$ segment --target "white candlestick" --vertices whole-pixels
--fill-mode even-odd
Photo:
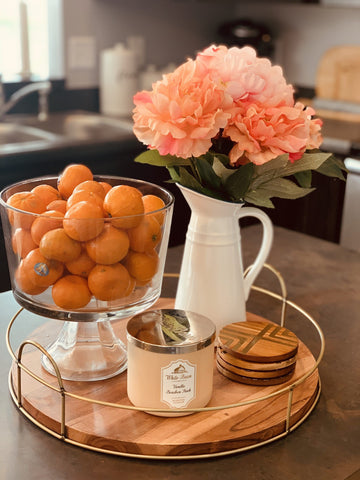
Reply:
[[[21,44],[20,42],[21,50],[21,75],[23,79],[27,79],[31,76],[30,63],[29,41],[28,20],[27,4],[21,0],[19,4],[20,24],[20,36]]]

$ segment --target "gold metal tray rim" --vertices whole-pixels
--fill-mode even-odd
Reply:
[[[262,293],[282,302],[281,327],[285,325],[285,315],[287,306],[294,308],[313,325],[320,339],[320,350],[312,368],[294,382],[287,386],[275,392],[249,400],[232,404],[179,410],[180,413],[190,412],[188,413],[206,412],[240,407],[265,400],[288,392],[288,405],[286,417],[286,426],[284,432],[264,441],[240,448],[208,454],[200,454],[177,456],[144,455],[103,449],[75,441],[66,437],[65,408],[65,400],[67,396],[83,401],[110,407],[145,412],[167,413],[166,409],[145,408],[119,404],[92,399],[67,392],[64,387],[60,372],[55,362],[45,349],[38,342],[26,341],[20,345],[18,355],[13,351],[10,340],[10,332],[15,321],[23,310],[22,308],[14,315],[8,326],[6,334],[6,343],[9,352],[17,366],[18,372],[18,395],[16,395],[13,385],[11,371],[9,373],[8,385],[11,396],[19,411],[37,426],[49,434],[67,443],[87,449],[103,453],[136,458],[177,460],[184,459],[206,458],[223,456],[250,450],[275,441],[285,436],[294,430],[306,420],[315,407],[320,396],[321,390],[320,376],[318,382],[316,395],[311,406],[300,420],[290,427],[290,419],[293,390],[307,379],[318,367],[323,357],[325,349],[325,340],[322,330],[315,320],[303,309],[295,303],[287,299],[286,286],[280,273],[269,264],[265,264],[266,268],[273,272],[278,279],[281,287],[282,295],[278,294],[266,289],[253,285],[252,290]],[[21,404],[21,370],[23,370],[41,384],[58,392],[61,396],[62,401],[61,414],[61,434],[50,429],[36,420]],[[25,346],[29,344],[37,348],[48,357],[54,366],[59,386],[57,388],[43,380],[21,363],[21,355]],[[168,274],[169,278],[175,275]],[[179,411],[174,409],[173,413]]]

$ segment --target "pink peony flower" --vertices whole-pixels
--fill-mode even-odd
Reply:
[[[217,47],[213,45],[198,54],[196,60],[208,69],[212,77],[218,81],[223,83],[227,92],[231,95],[236,104],[245,102],[251,104],[256,103],[271,106],[294,106],[293,91],[293,87],[287,84],[280,66],[272,66],[270,60],[263,58],[258,58],[254,49],[250,47],[237,48],[237,47],[228,48],[224,46]]]
[[[323,123],[322,119],[317,118],[315,119],[311,119],[310,122],[310,126],[309,137],[308,142],[306,146],[307,149],[315,149],[319,148],[323,140],[322,133],[321,135],[321,130]]]
[[[308,161],[297,163],[297,171],[312,170],[312,155],[306,156],[305,150],[318,148],[322,141],[321,130],[322,120],[312,118],[315,113],[313,109],[295,101],[293,87],[287,84],[280,66],[272,66],[268,59],[258,58],[254,49],[247,47],[241,48],[212,45],[197,55],[196,60],[189,60],[154,84],[152,91],[141,91],[134,96],[135,107],[133,113],[134,125],[133,130],[138,139],[156,152],[143,152],[138,161],[155,165],[170,165],[160,157],[170,154],[178,159],[178,169],[168,168],[173,180],[198,191],[228,201],[249,201],[257,205],[269,206],[271,197],[284,195],[276,186],[273,192],[258,188],[261,183],[260,177],[265,176],[264,180],[283,178],[289,170],[278,167],[278,162],[271,163],[264,169],[227,169],[250,163],[262,165],[284,154],[286,163],[297,161],[304,156]],[[294,199],[310,190],[299,190],[297,184],[288,179],[286,196]],[[341,168],[329,159],[336,176],[342,179]],[[248,191],[244,191],[244,182],[236,183],[242,174],[246,175]],[[328,155],[319,152],[316,156],[323,162],[327,161]],[[217,155],[226,168],[220,168],[213,160]],[[182,158],[191,158],[191,162],[183,162]],[[208,175],[211,168],[216,177]],[[204,159],[197,158],[209,153]]]
[[[169,154],[184,158],[193,156],[197,157],[207,152],[211,146],[211,139],[216,136],[220,129],[225,127],[230,117],[229,109],[232,104],[232,99],[227,95],[222,86],[213,81],[205,68],[193,60],[189,60],[172,73],[165,75],[162,80],[155,83],[151,92],[144,91],[135,95],[134,102],[136,106],[134,110],[134,132],[138,139],[152,149],[157,149],[161,155]]]
[[[260,165],[265,163],[276,157],[285,153],[296,154],[301,151],[304,151],[308,143],[311,121],[310,117],[304,107],[300,102],[293,107],[288,106],[274,107],[260,106],[256,104],[236,108],[228,127],[225,128],[224,134],[230,137],[235,144],[229,155],[230,161],[234,166],[249,161],[255,164]]]
[[[294,153],[289,153],[289,159],[292,163],[297,160],[301,158],[306,149],[315,149],[319,148],[323,140],[321,133],[321,128],[323,124],[322,120],[318,118],[312,120],[312,116],[316,112],[310,107],[304,108],[305,114],[309,123],[309,132],[307,142],[304,148],[298,152]]]
[[[250,47],[238,48],[213,45],[197,55],[196,60],[189,60],[154,84],[151,92],[143,91],[134,96],[134,132],[138,139],[152,149],[157,149],[161,155],[169,154],[183,158],[197,157],[208,152],[212,145],[212,138],[229,137],[234,144],[229,154],[230,162],[233,166],[249,162],[261,165],[284,153],[288,153],[291,162],[299,159],[307,148],[318,148],[322,140],[320,131],[322,122],[311,118],[315,111],[299,103],[294,104],[293,87],[287,84],[280,67],[271,65],[268,59],[258,58],[254,49]]]

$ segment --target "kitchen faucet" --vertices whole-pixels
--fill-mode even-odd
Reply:
[[[40,121],[46,120],[48,115],[48,95],[51,89],[51,81],[46,81],[34,83],[25,86],[14,92],[6,103],[1,79],[0,75],[0,119],[8,112],[23,98],[33,92],[38,91],[39,93],[39,108],[38,117]]]

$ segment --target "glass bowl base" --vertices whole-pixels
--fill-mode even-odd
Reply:
[[[127,354],[125,345],[115,334],[109,321],[85,323],[79,322],[65,322],[57,338],[46,350],[56,364],[63,380],[80,381],[98,381],[113,377],[125,371],[127,367]],[[42,357],[42,366],[51,374],[56,376],[56,371],[49,357],[45,353]]]

